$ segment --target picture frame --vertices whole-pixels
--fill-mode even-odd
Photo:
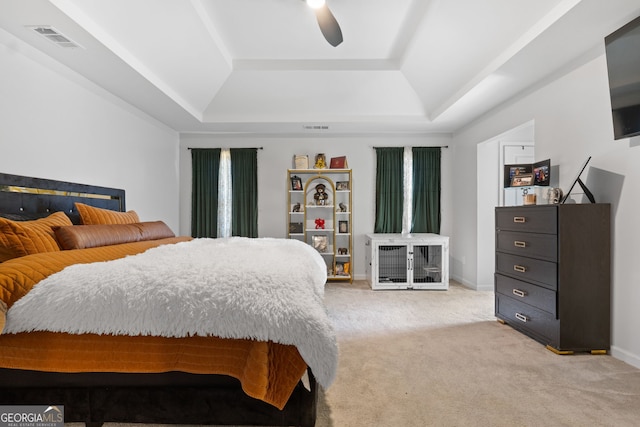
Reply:
[[[532,173],[532,164],[510,164],[504,166],[504,187],[506,188],[511,187],[514,177],[521,175],[530,174]]]
[[[340,181],[336,182],[336,190],[339,191],[348,191],[349,189],[349,182],[347,181]]]
[[[327,252],[328,248],[328,236],[322,234],[312,235],[312,244],[315,249],[319,252],[323,253]]]
[[[346,156],[338,156],[340,157],[335,157],[331,158],[330,163],[330,168],[333,169],[344,169],[348,168],[348,165],[347,161]]]
[[[550,176],[551,172],[550,159],[549,159],[535,163],[532,165],[533,169],[532,171],[534,175],[534,185],[539,186],[550,186]]]
[[[296,191],[301,191],[303,190],[302,181],[300,177],[296,176],[292,176],[291,179],[291,190]]]
[[[301,222],[296,222],[294,223],[290,223],[289,226],[289,233],[294,234],[299,234],[303,233],[303,223]]]
[[[511,181],[510,186],[513,187],[520,187],[529,186],[533,185],[534,178],[534,174],[532,173],[528,173],[526,174],[522,174],[514,175],[514,176]]]
[[[309,159],[308,155],[294,155],[294,168],[297,169],[309,169]]]
[[[348,221],[344,220],[340,220],[338,224],[338,232],[341,233],[349,233],[349,228]]]

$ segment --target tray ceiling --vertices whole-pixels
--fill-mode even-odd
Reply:
[[[42,53],[179,132],[243,132],[296,133],[321,128],[320,132],[454,132],[495,107],[546,80],[604,52],[604,36],[640,14],[637,0],[375,0],[326,0],[342,29],[345,42],[334,48],[322,37],[313,11],[299,0],[5,0],[0,3],[0,42],[12,47],[16,38],[27,47],[15,49]],[[48,27],[82,47],[62,48],[34,31],[33,26]]]

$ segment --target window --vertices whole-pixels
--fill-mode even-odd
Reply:
[[[191,228],[193,237],[225,237],[232,236],[257,237],[257,152],[256,148],[222,150],[218,149],[192,149],[192,220]]]
[[[379,233],[439,233],[441,220],[440,211],[440,193],[441,180],[440,176],[441,158],[441,151],[439,147],[390,147],[386,148],[376,148],[376,214],[374,232]]]

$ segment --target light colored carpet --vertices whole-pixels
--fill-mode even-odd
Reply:
[[[366,282],[327,284],[326,303],[337,332],[340,355],[337,379],[331,387],[320,395],[317,427],[534,426],[640,426],[640,370],[610,357],[586,354],[562,356],[551,353],[540,344],[495,320],[493,292],[474,292],[452,281],[449,291],[371,291]],[[127,426],[120,424],[104,424],[113,427]]]
[[[365,281],[351,284],[329,284],[327,288],[327,305],[338,334],[340,358],[337,380],[321,397],[317,427],[395,426],[636,426],[640,425],[640,370],[608,356],[579,355],[561,356],[552,353],[535,341],[496,321],[493,315],[494,301],[492,292],[475,292],[453,282],[448,291],[371,291]]]

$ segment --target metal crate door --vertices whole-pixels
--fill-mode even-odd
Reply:
[[[443,249],[441,245],[415,245],[412,247],[413,253],[412,260],[413,258],[413,283],[438,283],[442,281],[443,265]]]
[[[378,267],[378,283],[407,283],[408,279],[407,260],[407,245],[388,245],[382,244],[377,247]]]

